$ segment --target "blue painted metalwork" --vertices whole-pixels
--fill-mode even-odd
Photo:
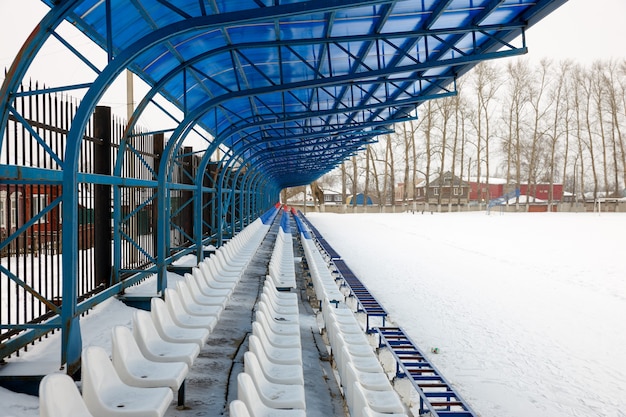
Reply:
[[[164,7],[161,1],[43,0],[51,9],[22,48],[0,89],[0,149],[10,114],[17,119],[52,159],[59,169],[0,165],[3,182],[14,184],[53,184],[62,186],[63,234],[63,304],[57,325],[63,329],[63,360],[72,371],[80,359],[79,313],[149,273],[158,273],[158,291],[165,289],[165,268],[177,257],[194,251],[200,260],[203,246],[214,239],[220,242],[225,233],[233,234],[273,205],[283,187],[308,184],[387,131],[393,123],[411,118],[418,103],[455,93],[455,79],[480,61],[526,53],[524,30],[565,2],[561,0],[475,0],[470,2],[445,0],[426,2],[387,0],[328,0],[280,2],[245,0],[216,0],[205,5],[201,2],[178,2],[176,7]],[[161,163],[151,179],[122,178],[121,168],[127,151],[149,166],[127,141],[121,143],[112,177],[81,172],[78,165],[83,132],[93,111],[110,84],[128,68],[152,87],[137,107],[127,127],[126,138],[134,137],[133,129],[149,105],[157,105],[177,126],[160,132],[172,133],[161,156]],[[76,301],[76,271],[78,248],[78,184],[113,184],[114,206],[114,285],[83,304]],[[12,104],[17,96],[87,89],[72,121],[64,156],[53,151]],[[19,85],[45,41],[53,36],[95,73],[92,82],[19,92]],[[154,263],[129,279],[121,281],[122,266],[122,240],[143,251],[140,244],[122,228],[123,223],[156,199],[159,213],[156,231],[159,237],[156,258],[144,253]],[[182,145],[192,131],[206,139],[206,149],[191,184],[181,184],[176,177]],[[101,70],[55,30],[65,18],[107,52],[108,62]],[[181,227],[173,222],[172,194],[192,190],[193,199],[180,207],[194,206],[194,229],[180,232],[191,244],[179,249],[170,240],[170,231]],[[155,193],[123,215],[121,187],[146,187]],[[214,184],[204,184],[207,169],[220,146],[229,149],[217,163],[222,171]],[[153,100],[159,93],[184,112],[180,121]],[[512,39],[522,34],[522,46],[513,46]],[[212,210],[209,223],[203,219],[204,210]],[[43,332],[35,324],[29,334]],[[0,271],[14,280],[21,280],[14,274]]]

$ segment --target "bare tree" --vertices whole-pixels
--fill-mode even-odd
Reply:
[[[440,178],[445,172],[446,155],[448,131],[448,126],[453,115],[455,102],[453,97],[441,98],[435,102],[438,112],[441,118],[438,128],[441,132],[440,155],[440,167],[439,165]],[[441,191],[438,195],[437,201],[438,211],[442,210],[441,209],[442,195]],[[450,199],[448,199],[449,203],[448,211],[451,211],[451,204]]]
[[[585,125],[586,129],[587,141],[582,140],[589,152],[591,166],[593,177],[593,199],[596,200],[598,196],[598,176],[596,164],[594,141],[594,131],[591,119],[592,115],[591,99],[593,94],[593,84],[591,75],[585,71],[581,71],[579,74],[580,79],[576,80],[581,84],[583,96],[583,109]]]
[[[489,185],[490,167],[490,155],[489,146],[492,135],[490,120],[491,120],[491,114],[490,105],[494,99],[500,86],[500,76],[498,68],[489,62],[482,62],[475,68],[475,84],[477,95],[478,104],[477,109],[477,147],[478,177],[481,178],[481,165],[483,156],[481,156],[481,142],[484,142],[484,156],[486,181]],[[479,190],[479,198],[481,198],[482,190]],[[488,194],[487,199],[492,198]],[[483,117],[484,119],[484,129],[483,126]]]
[[[531,78],[530,69],[528,63],[520,59],[509,62],[506,68],[506,73],[508,81],[508,98],[507,116],[505,120],[508,130],[508,137],[506,137],[504,146],[506,153],[506,183],[510,185],[514,175],[516,187],[519,187],[521,183],[522,163],[522,132],[525,107],[529,100],[527,87]],[[516,204],[519,204],[519,197],[516,197]]]
[[[625,100],[624,104],[626,105],[626,72],[622,73],[621,83],[615,78],[619,73],[619,65],[614,61],[607,63],[607,67],[603,74],[603,79],[606,93],[605,97],[611,118],[611,137],[613,157],[614,187],[614,195],[617,197],[621,195],[619,174],[620,170],[620,163],[623,176],[621,180],[626,187],[626,157],[623,137],[620,125],[620,99]],[[624,61],[624,69],[626,69],[626,61]]]
[[[566,81],[572,64],[566,61],[561,63],[555,80],[550,83],[551,87],[549,94],[550,101],[554,106],[552,129],[549,134],[550,144],[550,159],[548,168],[549,192],[548,199],[549,211],[552,208],[554,196],[554,187],[557,159],[557,145],[563,133],[563,127],[560,121],[564,119],[566,124],[565,131],[567,131],[568,109],[567,104],[564,109],[562,105],[563,98],[566,94]]]
[[[542,100],[545,90],[549,70],[551,65],[550,61],[543,59],[535,72],[535,76],[538,80],[538,85],[532,85],[529,90],[530,92],[530,104],[533,110],[533,115],[531,141],[531,148],[528,163],[527,187],[529,196],[535,197],[536,193],[536,186],[539,175],[538,169],[542,166],[539,164],[540,158],[539,154],[542,146],[541,141],[545,135],[542,129],[542,123],[548,111],[548,106],[543,106]],[[528,198],[526,204],[528,211],[529,202]]]

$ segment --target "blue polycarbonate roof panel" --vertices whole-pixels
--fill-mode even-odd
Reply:
[[[323,174],[388,130],[393,123],[404,120],[423,101],[454,93],[454,80],[482,60],[525,53],[525,45],[511,41],[566,0],[260,0],[66,0],[71,7],[67,19],[104,49],[110,48],[112,58],[135,52],[128,67],[200,125],[214,136],[214,141],[230,146],[234,154],[266,173],[279,186],[304,184]],[[42,0],[52,8],[54,0]],[[107,17],[107,3],[112,13]]]

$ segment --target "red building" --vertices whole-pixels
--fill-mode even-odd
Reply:
[[[520,195],[527,195],[539,200],[546,201],[550,201],[550,191],[551,185],[547,183],[541,183],[530,186],[524,182],[518,186],[514,184],[507,184],[505,179],[499,178],[489,178],[488,183],[484,177],[480,181],[475,178],[471,178],[469,182],[470,186],[470,201],[480,201],[485,202],[502,196],[508,193],[514,192],[516,188],[520,188]],[[560,201],[563,195],[563,185],[558,183],[552,184],[552,202]],[[529,200],[532,202],[532,198]]]

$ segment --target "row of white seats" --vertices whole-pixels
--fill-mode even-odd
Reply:
[[[82,397],[72,378],[64,374],[51,374],[44,377],[40,385],[40,413],[41,417],[90,416],[115,416],[160,417],[165,414],[173,398],[173,393],[182,389],[185,378],[217,322],[243,272],[269,228],[259,220],[245,229],[212,257],[202,262],[180,281],[176,282],[176,288],[167,288],[164,293],[165,299],[155,298],[151,299],[151,312],[136,310],[133,314],[133,330],[123,326],[116,326],[112,331],[112,350],[111,360],[104,348],[93,346],[85,348],[82,353]]]
[[[363,330],[352,311],[346,306],[344,294],[340,291],[324,257],[312,239],[301,233],[301,239],[316,294],[320,304],[325,329],[339,377],[339,381],[344,391],[344,396],[352,417],[373,416],[401,417],[406,416],[404,406],[389,380]]]
[[[327,264],[312,239],[307,238],[301,233],[301,240],[313,284],[317,299],[319,300],[319,307],[322,308],[324,300],[336,303],[341,302],[345,300],[345,296],[337,287],[335,279],[329,269]]]
[[[296,288],[296,282],[292,234],[287,232],[280,226],[268,267],[269,271],[269,277],[274,283],[277,288],[284,290]]]
[[[272,280],[266,279],[258,304],[255,319],[252,325],[252,333],[249,338],[249,351],[244,354],[244,371],[238,375],[238,399],[230,402],[230,417],[301,417],[306,416],[302,352],[297,294],[278,291]]]
[[[344,392],[344,396],[352,417],[371,416],[392,416],[397,417],[406,416],[406,411],[398,395],[391,384],[364,332],[351,310],[344,303],[333,306],[327,301],[322,309],[324,323],[334,360]]]

